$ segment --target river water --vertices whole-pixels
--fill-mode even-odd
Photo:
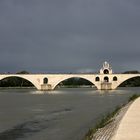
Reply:
[[[37,91],[36,89],[0,89],[0,140],[82,140],[87,131],[91,128],[95,126],[96,122],[100,120],[105,114],[114,110],[116,106],[120,105],[126,102],[131,95],[135,93],[140,94],[140,88],[120,88],[116,90],[108,91],[100,91],[88,88],[74,88],[76,89],[61,88],[54,91],[45,92],[41,91]]]

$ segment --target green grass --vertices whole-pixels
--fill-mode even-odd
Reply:
[[[132,95],[128,100],[128,102],[133,101],[137,98],[140,97],[140,95],[136,94]]]

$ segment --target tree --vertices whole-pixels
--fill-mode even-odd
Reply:
[[[17,74],[28,74],[30,73],[24,70],[16,73]]]

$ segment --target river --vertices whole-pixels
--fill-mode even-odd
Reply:
[[[0,140],[81,140],[89,129],[95,126],[96,122],[102,118],[105,114],[114,110],[116,106],[120,105],[126,102],[131,95],[135,93],[140,94],[140,88],[118,88],[117,90],[107,91],[100,91],[89,88],[61,88],[54,91],[38,91],[35,89],[0,89]]]

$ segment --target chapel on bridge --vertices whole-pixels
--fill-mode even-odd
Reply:
[[[112,68],[109,64],[109,63],[105,61],[103,64],[103,66],[100,70],[100,74],[112,74],[113,73]]]

